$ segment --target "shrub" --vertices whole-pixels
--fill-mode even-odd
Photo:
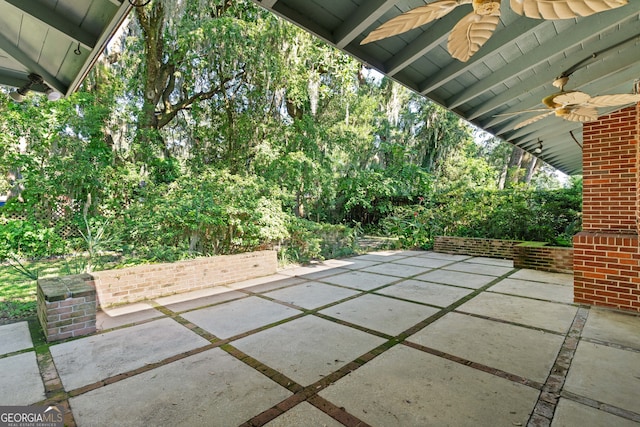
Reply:
[[[196,254],[209,255],[244,252],[271,245],[287,237],[287,214],[283,212],[280,201],[274,195],[274,191],[269,188],[257,177],[245,177],[222,171],[193,177],[184,177],[168,185],[159,185],[148,190],[138,202],[125,211],[121,219],[114,223],[118,230],[120,240],[132,251],[142,254],[147,253],[154,260],[173,260]]]
[[[283,241],[280,256],[285,262],[300,262],[304,263],[314,260],[321,260],[346,256],[353,254],[356,249],[359,226],[352,228],[345,225],[336,225],[316,222],[293,217],[288,225],[289,237]]]
[[[447,192],[439,193],[433,198],[416,205],[395,208],[392,214],[383,220],[382,225],[385,232],[398,236],[405,247],[431,248],[436,235],[536,241],[548,242],[555,245],[570,246],[573,235],[581,230],[581,195],[578,189],[535,191],[517,188],[503,191],[475,191]]]
[[[16,256],[20,258],[42,258],[65,253],[66,249],[65,241],[58,235],[54,227],[50,227],[36,222],[21,220],[13,220],[0,218],[0,257],[5,260],[10,256]]]

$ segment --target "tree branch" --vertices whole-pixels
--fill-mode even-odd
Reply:
[[[162,113],[158,115],[158,128],[162,128],[174,118],[181,110],[185,109],[195,103],[204,100],[210,99],[217,94],[223,93],[226,89],[226,84],[245,74],[244,70],[231,77],[223,79],[218,86],[208,91],[196,93],[191,96],[180,101],[175,104],[169,105],[170,108],[167,109]]]

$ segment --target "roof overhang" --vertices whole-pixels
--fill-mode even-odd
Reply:
[[[540,107],[542,98],[559,91],[551,85],[555,78],[568,71],[573,71],[566,89],[583,91],[592,96],[616,93],[632,93],[636,80],[640,78],[640,1],[632,0],[625,6],[583,18],[550,21],[526,18],[512,12],[507,1],[503,1],[501,21],[492,37],[467,63],[451,58],[446,48],[448,35],[453,26],[472,10],[470,5],[460,6],[443,18],[406,33],[365,45],[359,44],[369,32],[381,24],[411,9],[432,2],[418,0],[253,0],[258,4],[301,27],[418,93],[449,109],[478,127],[532,153],[542,141],[543,152],[535,155],[565,173],[576,174],[582,171],[582,124],[551,116],[517,130],[513,127],[536,113],[507,116],[497,115]],[[603,114],[621,107],[598,111]]]
[[[0,0],[0,84],[16,87],[21,87],[30,81],[29,74],[36,74],[42,77],[44,84],[65,96],[74,92],[82,82],[107,44],[124,20],[132,7],[128,0]],[[44,91],[47,87],[36,83],[31,89],[37,91]]]

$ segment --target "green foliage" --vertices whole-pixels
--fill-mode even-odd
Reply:
[[[438,235],[536,241],[548,242],[557,245],[570,246],[572,236],[581,229],[581,191],[579,187],[557,190],[541,190],[535,191],[520,187],[503,191],[474,190],[441,192],[426,200],[423,204],[395,208],[393,214],[384,219],[383,226],[387,233],[398,235],[405,246],[428,248],[432,247],[434,237]]]
[[[22,220],[8,220],[0,217],[0,259],[15,271],[30,280],[37,280],[40,271],[29,268],[25,259],[30,258],[43,258],[58,254],[65,253],[66,249],[66,245],[63,239],[55,232],[54,228],[44,226],[40,224]]]
[[[283,243],[280,253],[281,259],[285,262],[299,262],[304,263],[314,260],[321,260],[342,257],[353,254],[357,248],[357,242],[358,236],[361,231],[359,224],[354,228],[343,225],[336,225],[324,223],[320,223],[298,218],[292,218],[289,224],[289,237]]]
[[[410,164],[405,164],[397,167],[385,169],[378,168],[353,171],[348,175],[340,179],[338,187],[338,208],[342,213],[342,220],[359,222],[365,225],[376,224],[383,218],[390,214],[396,206],[414,203],[421,195],[431,192],[433,177],[421,168]]]
[[[65,241],[58,235],[53,227],[48,227],[42,224],[29,221],[19,220],[11,220],[0,218],[0,258],[4,260],[10,257],[27,258],[42,258],[64,253],[66,249]]]
[[[190,255],[203,255],[226,254],[248,251],[269,245],[282,239],[287,235],[285,214],[275,194],[258,177],[243,177],[222,171],[191,177],[184,177],[171,184],[148,188],[139,202],[132,204],[114,224],[121,240],[133,253],[151,260],[171,260]]]

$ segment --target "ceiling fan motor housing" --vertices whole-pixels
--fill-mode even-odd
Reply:
[[[547,107],[551,109],[555,109],[562,106],[562,105],[555,102],[554,99],[557,96],[564,93],[565,92],[557,92],[555,93],[550,95],[544,98],[542,101]]]
[[[558,117],[565,117],[571,114],[572,110],[569,108],[561,107],[563,108],[559,108],[555,109],[555,115]]]
[[[473,0],[473,4],[474,12],[479,15],[492,15],[500,12],[500,1],[490,0]]]

